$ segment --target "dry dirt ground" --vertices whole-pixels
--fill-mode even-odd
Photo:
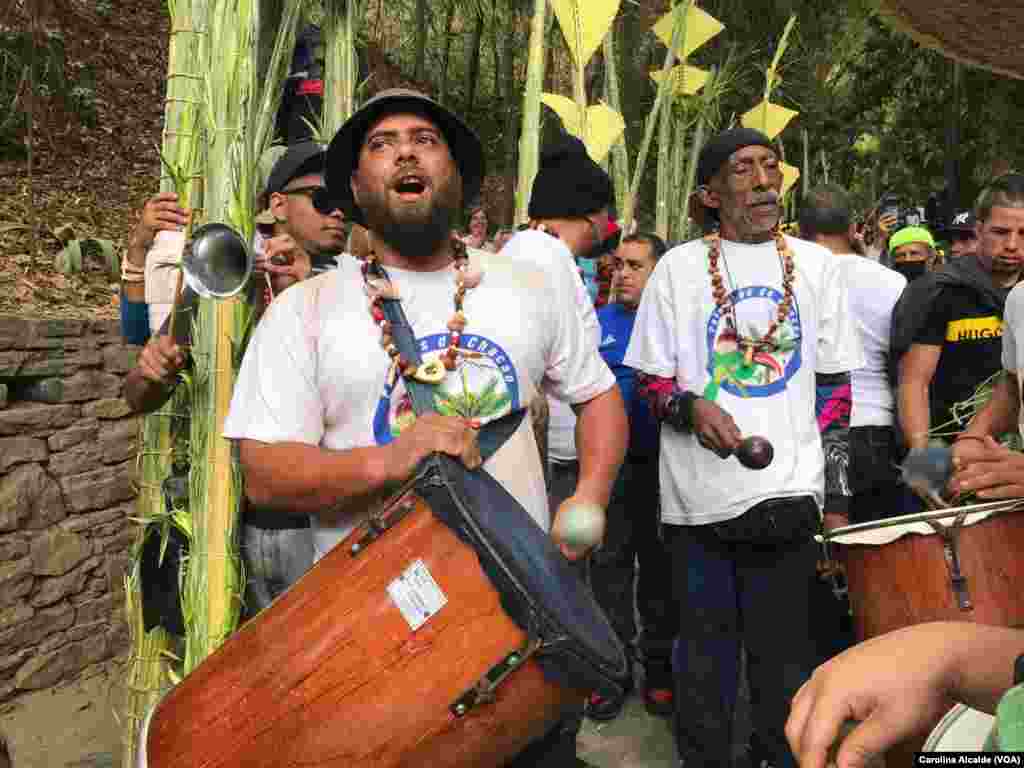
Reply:
[[[158,188],[159,160],[156,148],[161,136],[168,27],[166,8],[162,0],[118,0],[106,16],[96,15],[98,3],[85,0],[30,0],[13,4],[14,13],[0,19],[14,28],[26,29],[28,7],[38,1],[44,30],[61,34],[65,42],[69,77],[88,65],[95,72],[96,126],[85,126],[54,99],[35,98],[34,158],[30,180],[27,159],[0,161],[0,312],[45,317],[117,317],[116,287],[98,259],[86,259],[84,274],[65,277],[54,269],[54,258],[62,245],[53,232],[69,223],[78,237],[112,240],[121,249],[143,201]],[[15,108],[27,110],[28,100],[23,92]]]
[[[115,714],[121,700],[123,675],[121,670],[125,660],[121,657],[97,666],[73,681],[52,689],[36,692],[20,698],[12,705],[0,710],[0,743],[6,741],[9,764],[0,752],[0,768],[112,768],[120,765],[122,730]]]

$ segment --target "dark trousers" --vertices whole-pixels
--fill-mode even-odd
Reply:
[[[717,538],[712,526],[665,526],[665,535],[673,563],[680,631],[675,662],[676,739],[679,751],[688,768],[726,767],[730,766],[734,716],[739,679],[741,646],[746,649],[753,727],[764,755],[775,768],[796,767],[783,733],[792,697],[809,676],[816,661],[810,614],[811,588],[820,547],[807,537],[784,545],[763,546],[747,543],[724,543]]]
[[[850,505],[850,523],[861,523],[923,511],[924,504],[901,480],[898,464],[902,459],[904,451],[901,441],[895,429],[888,426],[863,426],[850,428],[850,458],[849,477],[853,494]]]
[[[623,644],[629,649],[637,635],[635,616],[639,614],[642,629],[637,644],[645,669],[647,687],[671,687],[671,650],[678,628],[678,612],[672,596],[672,561],[659,535],[660,518],[658,460],[656,456],[648,459],[627,459],[618,475],[607,512],[607,525],[603,545],[591,556],[590,583],[596,598]]]

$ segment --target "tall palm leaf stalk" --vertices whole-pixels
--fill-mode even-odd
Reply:
[[[613,146],[611,152],[611,175],[615,192],[616,210],[621,214],[624,209],[629,185],[629,160],[626,133],[623,131],[622,137]],[[605,61],[605,93],[609,106],[618,113],[622,114],[619,80],[618,60],[615,41],[615,25],[603,39],[603,53]]]
[[[358,76],[355,48],[357,28],[358,0],[325,0],[324,36],[326,49],[325,70],[325,88],[321,137],[328,141],[352,114],[355,108],[355,94]]]
[[[137,464],[140,478],[136,517],[139,523],[132,566],[125,580],[126,610],[132,648],[125,671],[126,684],[123,708],[123,766],[129,768],[134,765],[140,722],[170,682],[173,640],[161,626],[145,631],[142,613],[142,599],[138,558],[147,535],[162,535],[166,543],[166,512],[161,488],[170,471],[176,438],[186,429],[188,408],[185,387],[159,411],[145,417],[141,429]],[[201,39],[205,22],[206,0],[168,0],[167,6],[171,24],[163,138],[160,150],[162,162],[161,191],[177,191],[183,208],[201,207],[200,160],[203,154],[204,135],[197,121],[202,95]],[[165,521],[159,527],[150,524]]]
[[[237,547],[237,530],[242,487],[240,470],[222,431],[250,317],[250,307],[239,296],[228,299],[201,298],[192,331],[193,393],[190,446],[189,506],[192,513],[192,543],[183,578],[182,607],[186,628],[184,674],[188,674],[235,630],[240,612],[243,580]],[[209,63],[204,81],[204,119],[209,141],[204,179],[207,220],[232,225],[247,241],[251,238],[253,201],[251,176],[254,169],[250,116],[254,110],[257,19],[253,0],[210,0],[207,33],[204,37],[204,58]]]
[[[523,108],[523,119],[519,150],[519,165],[515,220],[517,223],[526,221],[531,191],[539,166],[539,141],[541,102],[545,64],[545,32],[547,13],[547,0],[534,0],[534,10],[530,30],[530,38]]]
[[[686,17],[691,0],[687,0],[682,4],[676,6],[673,10],[674,15],[671,42],[667,50],[663,65],[654,103],[651,111],[646,118],[644,134],[638,153],[632,181],[625,202],[622,214],[622,227],[628,232],[634,229],[635,207],[640,185],[646,165],[654,132],[667,94],[671,92],[674,79],[669,75],[686,26]]]
[[[677,187],[673,183],[678,165],[676,159],[682,148],[673,149],[673,129],[677,121],[674,105],[675,78],[665,76],[664,80],[672,80],[671,88],[672,94],[668,103],[662,106],[660,121],[655,214],[656,212],[656,232],[664,241],[669,239],[672,220],[678,213],[673,205],[674,191]],[[678,50],[686,51],[687,17],[691,0],[686,0],[681,6],[681,10],[677,7],[673,9],[676,14],[673,24],[673,38],[678,37]],[[680,91],[684,91],[687,58],[684,52],[681,58],[679,67]],[[678,137],[679,141],[684,141],[685,135]]]
[[[189,503],[191,532],[190,551],[182,579],[182,607],[186,630],[183,672],[187,675],[222,643],[236,628],[241,609],[244,581],[237,543],[242,482],[240,467],[222,433],[237,374],[253,320],[252,306],[240,295],[227,299],[201,298],[192,333],[192,413],[190,439]],[[248,242],[253,238],[257,158],[268,146],[304,3],[286,3],[278,29],[261,30],[256,0],[210,0],[209,19],[204,42],[204,59],[209,62],[204,82],[204,123],[209,140],[204,173],[204,201],[207,220],[229,224]],[[259,37],[274,41],[266,74],[257,85],[256,71]]]

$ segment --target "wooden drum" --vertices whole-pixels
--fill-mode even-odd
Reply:
[[[933,621],[966,621],[1005,626],[1024,623],[1024,594],[1019,588],[1024,578],[1024,500],[972,505],[898,517],[835,529],[824,538],[828,546],[838,548],[838,559],[844,564],[854,624],[860,641],[915,624]],[[887,768],[900,768],[913,764],[914,753],[922,749],[930,732],[942,725],[934,721],[918,734],[895,746],[886,755]]]
[[[1005,626],[1024,624],[1024,593],[1019,588],[1024,579],[1024,501],[1017,500],[959,507],[837,528],[824,538],[828,544],[839,548],[839,559],[844,563],[855,627],[860,641],[907,626],[937,620],[968,621]]]
[[[579,707],[589,691],[620,694],[627,669],[623,648],[584,584],[545,534],[488,474],[468,471],[444,457],[432,457],[427,473],[334,549],[291,589],[245,625],[159,703],[148,719],[140,739],[139,765],[151,768],[283,768],[287,766],[468,767],[500,766],[553,726],[567,707]]]

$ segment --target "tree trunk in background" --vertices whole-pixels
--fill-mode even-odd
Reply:
[[[516,147],[518,139],[519,122],[513,94],[520,93],[515,83],[515,51],[516,29],[519,23],[519,18],[514,2],[509,1],[509,12],[505,33],[503,57],[501,63],[502,74],[506,84],[506,113],[505,128],[503,137],[505,173],[505,194],[499,215],[503,226],[515,226],[515,203],[516,173],[518,165],[516,154]]]
[[[474,29],[469,42],[467,54],[466,111],[468,117],[474,110],[480,68],[480,51],[484,29],[484,16],[478,9],[475,15]]]
[[[447,102],[448,98],[448,79],[452,33],[452,29],[456,7],[455,0],[448,0],[444,36],[444,40],[442,58],[442,63],[439,93],[439,101],[443,104]]]
[[[492,43],[492,51],[495,57],[495,101],[501,101],[502,95],[502,60],[500,48],[501,46],[501,36],[498,31],[501,25],[498,15],[498,0],[494,0],[490,17],[494,21],[493,28],[494,35],[490,40]],[[508,86],[511,96],[512,83],[509,82]],[[508,24],[508,18],[505,23]]]
[[[427,31],[428,27],[427,14],[427,0],[417,0],[416,5],[416,15],[414,74],[414,78],[419,81],[424,80],[425,60],[425,51],[427,39]]]
[[[259,84],[265,81],[273,50],[277,31],[280,25],[284,6],[284,0],[259,0],[258,10],[259,16],[259,28],[257,44],[256,80]]]

